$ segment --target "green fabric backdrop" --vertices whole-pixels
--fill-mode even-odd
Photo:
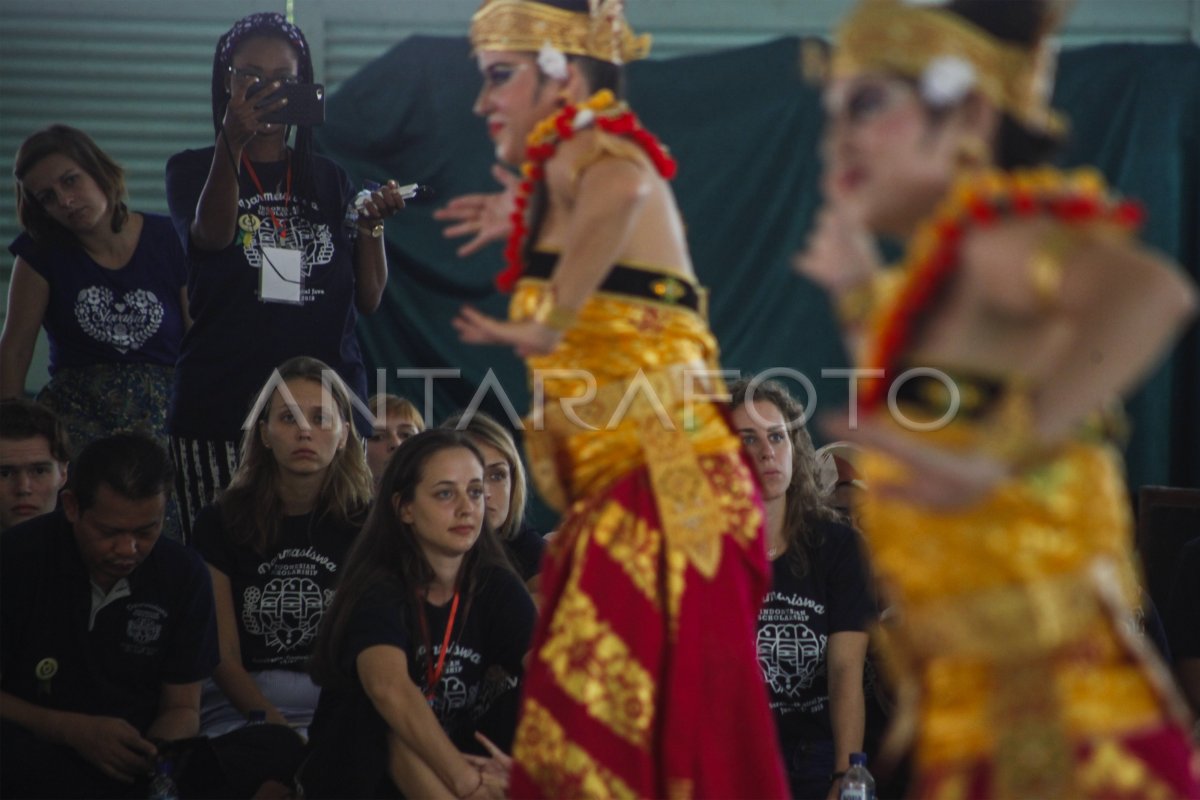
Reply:
[[[818,413],[846,404],[845,379],[821,379],[821,369],[848,365],[824,294],[790,271],[789,257],[802,246],[819,198],[817,149],[821,123],[818,93],[801,78],[798,38],[712,54],[630,65],[628,97],[645,122],[671,149],[681,165],[675,185],[698,275],[712,289],[711,322],[722,348],[722,366],[752,374],[771,367],[797,370],[812,380]],[[460,193],[491,190],[492,149],[483,122],[470,112],[480,82],[465,38],[416,37],[404,40],[342,84],[328,100],[327,124],[317,131],[318,148],[344,165],[354,179],[417,181],[433,186],[438,200],[408,209],[387,224],[391,276],[380,311],[360,322],[359,333],[370,368],[386,370],[386,388],[421,402],[425,388],[419,379],[396,379],[396,369],[460,369],[463,377],[433,382],[435,420],[468,405],[490,369],[519,414],[528,408],[524,367],[508,350],[461,345],[449,323],[459,305],[468,301],[495,315],[504,315],[508,298],[494,293],[490,283],[502,260],[500,244],[462,261],[430,215],[434,207]],[[1200,48],[1188,45],[1102,45],[1063,53],[1055,103],[1072,117],[1074,134],[1062,163],[1096,165],[1121,192],[1141,198],[1150,210],[1145,240],[1173,256],[1195,277],[1200,271]],[[1129,405],[1135,431],[1127,452],[1131,484],[1200,485],[1200,432],[1191,410],[1200,408],[1200,338],[1195,327]],[[505,413],[496,393],[488,393],[481,407],[496,415]],[[540,509],[537,522],[552,523]]]

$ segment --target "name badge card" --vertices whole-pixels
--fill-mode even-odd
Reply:
[[[268,246],[263,246],[261,250],[262,254],[262,263],[260,269],[260,296],[262,301],[301,304],[302,276],[302,253],[298,250],[291,250]]]

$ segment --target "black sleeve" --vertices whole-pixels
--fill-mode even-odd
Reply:
[[[231,544],[228,532],[223,520],[219,506],[214,503],[204,507],[198,512],[193,525],[192,544],[206,562],[228,576],[234,574],[236,563],[231,550]]]
[[[175,631],[171,647],[162,669],[163,682],[180,684],[191,683],[209,677],[219,662],[219,654],[214,602],[210,575],[197,553],[183,549],[179,558],[176,578],[181,600],[181,620]]]
[[[190,252],[190,226],[194,218],[199,198],[205,184],[215,147],[208,150],[186,150],[176,154],[169,159],[166,166],[166,192],[170,217],[176,233],[185,252]]]
[[[522,526],[516,536],[512,539],[504,542],[507,553],[520,574],[522,579],[527,581],[539,574],[541,567],[541,561],[546,547],[546,543],[542,535],[529,526]]]
[[[501,665],[514,674],[522,673],[522,661],[531,643],[536,611],[532,598],[522,582],[510,572],[497,570],[489,577],[488,588],[481,599],[490,611],[486,629],[493,633],[489,648],[493,662]]]
[[[412,635],[405,620],[402,588],[395,584],[389,583],[376,586],[367,591],[354,609],[348,622],[340,660],[347,674],[357,674],[356,665],[357,656],[367,648],[378,645],[394,646],[408,654],[410,649]]]
[[[824,529],[828,557],[829,633],[848,631],[865,631],[876,616],[875,603],[869,582],[867,569],[858,532],[840,523],[828,523]]]

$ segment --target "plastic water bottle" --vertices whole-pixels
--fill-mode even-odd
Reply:
[[[850,768],[842,778],[839,796],[839,800],[875,800],[875,782],[872,776],[866,768],[867,756],[863,753],[852,753],[849,758]]]
[[[147,797],[151,800],[180,800],[180,795],[173,777],[173,761],[169,758],[161,758],[156,761],[154,774],[151,780]]]

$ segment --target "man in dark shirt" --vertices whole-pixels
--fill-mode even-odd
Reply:
[[[0,716],[4,741],[0,753],[0,794],[7,796],[99,797],[146,796],[146,781],[163,742],[197,735],[200,682],[211,673],[218,659],[211,583],[201,558],[176,542],[160,537],[172,474],[170,458],[151,438],[127,432],[92,442],[76,459],[60,511],[17,525],[0,536]]]

